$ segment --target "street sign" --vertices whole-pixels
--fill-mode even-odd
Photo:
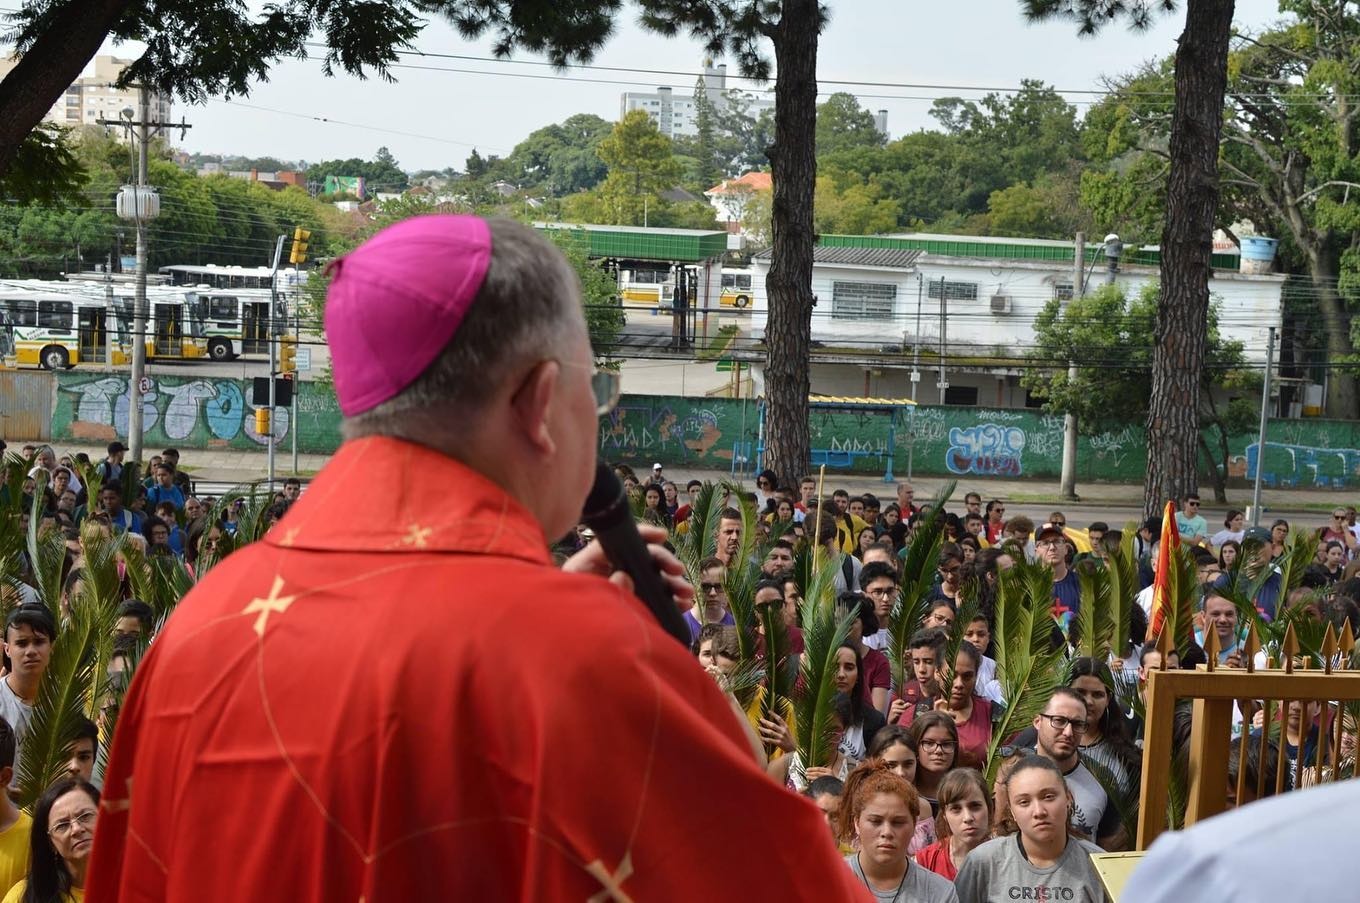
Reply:
[[[149,394],[152,388],[151,378],[144,376],[140,378],[138,385],[138,392],[139,396]]]
[[[716,363],[716,372],[731,372],[735,370],[739,373],[745,367],[750,366],[730,359],[719,359]]]
[[[298,371],[310,371],[311,367],[311,348],[299,345],[296,349],[295,358],[295,369]]]

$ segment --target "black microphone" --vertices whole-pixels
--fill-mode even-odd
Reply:
[[[585,502],[582,521],[593,530],[608,559],[616,569],[629,575],[633,582],[635,595],[644,602],[665,630],[688,648],[690,644],[690,630],[682,615],[666,582],[657,569],[649,551],[638,530],[623,485],[608,465],[602,462],[597,465],[595,482]]]

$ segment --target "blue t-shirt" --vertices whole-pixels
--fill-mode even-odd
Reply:
[[[697,641],[702,626],[691,610],[683,612],[683,617],[690,630],[691,640],[691,644]],[[724,616],[719,623],[725,626],[735,626],[735,620],[729,610]]]
[[[177,510],[182,510],[185,503],[184,495],[178,487],[165,488],[157,485],[149,489],[147,493],[148,507],[153,510],[155,506],[163,502],[170,502],[174,504]]]
[[[1052,615],[1064,633],[1067,633],[1071,622],[1076,615],[1080,604],[1080,584],[1075,571],[1069,570],[1063,579],[1053,581],[1053,596]]]

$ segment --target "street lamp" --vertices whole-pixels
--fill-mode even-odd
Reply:
[[[1123,252],[1123,244],[1119,236],[1114,233],[1109,233],[1104,240],[1104,252],[1107,264],[1106,279],[1107,284],[1115,284],[1119,261]]]

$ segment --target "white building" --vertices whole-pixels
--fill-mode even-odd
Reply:
[[[689,94],[677,94],[671,87],[659,87],[655,92],[626,92],[622,94],[620,118],[632,110],[643,109],[656,123],[660,132],[668,137],[697,135],[695,95]],[[728,103],[726,92],[726,64],[714,66],[711,60],[705,60],[703,78],[708,101],[715,110],[724,109]],[[757,117],[763,110],[775,108],[773,98],[763,97],[746,93],[748,114]]]
[[[733,179],[727,179],[703,193],[715,211],[718,221],[722,223],[730,234],[744,233],[743,222],[747,210],[751,202],[759,192],[772,192],[772,175],[767,172],[749,172]]]
[[[93,71],[77,79],[54,105],[43,120],[70,128],[99,125],[99,119],[118,120],[123,110],[130,109],[135,120],[138,107],[138,91],[134,88],[115,88],[114,84],[122,73],[134,61],[100,54],[92,60]],[[171,122],[172,107],[171,97],[153,92],[150,97],[149,114],[151,121]],[[0,59],[0,79],[4,78],[17,64],[14,59]],[[126,129],[112,126],[111,132],[120,138],[126,134]],[[172,134],[166,131],[161,134],[168,140]]]
[[[1063,242],[912,234],[907,236],[873,237],[825,236],[815,250],[812,290],[817,299],[812,318],[813,361],[809,367],[814,394],[886,397],[915,397],[921,402],[1012,407],[1029,405],[1028,392],[1020,385],[1021,359],[1035,342],[1034,318],[1052,298],[1070,299],[1074,280],[1071,244]],[[1264,362],[1268,327],[1281,325],[1283,275],[1248,275],[1227,268],[1215,270],[1210,289],[1219,308],[1219,332],[1226,339],[1241,341],[1248,361]],[[763,337],[770,308],[764,280],[771,263],[769,250],[753,257],[752,337]],[[1131,296],[1159,278],[1156,266],[1122,263],[1115,279]],[[1096,260],[1088,267],[1087,292],[1105,283],[1104,255],[1096,245]],[[1216,264],[1231,263],[1228,257],[1216,257]],[[942,348],[945,365],[943,376],[939,365]],[[913,368],[919,373],[913,391]],[[918,349],[922,361],[913,366]]]

